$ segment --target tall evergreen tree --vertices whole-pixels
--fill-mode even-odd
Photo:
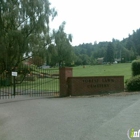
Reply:
[[[113,63],[114,61],[114,48],[112,44],[113,43],[108,43],[108,44],[105,57],[104,61],[106,62]]]

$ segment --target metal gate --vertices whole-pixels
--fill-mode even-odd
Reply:
[[[38,96],[43,96],[54,97],[59,96],[59,69],[57,68],[48,68],[46,69],[38,68],[34,66],[26,66],[22,67],[16,67],[14,70],[10,71],[6,71],[6,70],[0,73],[0,99],[11,98],[13,98],[17,96],[17,95]]]

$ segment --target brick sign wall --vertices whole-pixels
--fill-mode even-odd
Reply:
[[[67,81],[68,87],[68,94],[73,96],[82,95],[91,95],[104,93],[108,93],[124,91],[124,76],[101,76],[97,77],[69,77]]]

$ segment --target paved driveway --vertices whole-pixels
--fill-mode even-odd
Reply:
[[[16,99],[8,100],[0,100],[0,140],[128,140],[127,133],[128,129],[134,128],[134,130],[140,130],[140,94],[135,95],[121,96],[113,96],[93,97],[63,98],[48,98],[36,99],[31,97],[32,100],[28,99],[26,100],[24,96],[20,99]]]

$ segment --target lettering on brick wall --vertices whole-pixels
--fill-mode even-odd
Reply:
[[[112,83],[110,82],[115,82],[115,80],[111,78],[112,79],[108,78],[104,78],[106,79],[102,79],[102,82],[107,82]]]
[[[83,83],[98,83],[99,80],[97,79],[85,79],[84,78]]]
[[[88,88],[108,88],[110,84],[115,82],[115,79],[111,78],[107,78],[99,79],[93,78],[95,79],[84,79],[83,82],[84,84],[88,84],[87,87]]]
[[[109,87],[109,84],[92,84],[94,85],[90,84],[92,85],[87,85],[88,88],[102,88]]]

